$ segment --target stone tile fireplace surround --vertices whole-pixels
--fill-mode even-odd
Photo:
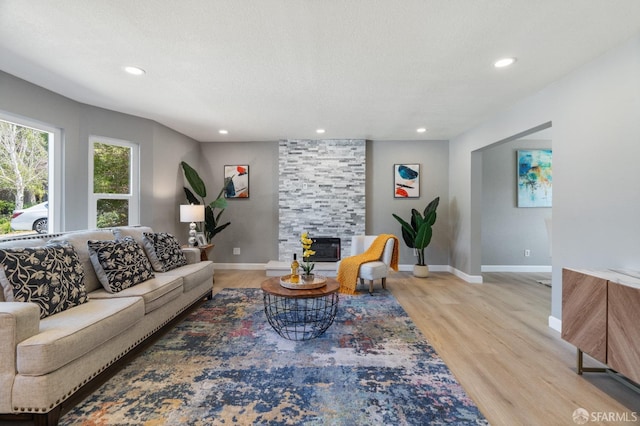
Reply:
[[[341,139],[327,140],[279,140],[279,262],[290,262],[294,252],[301,256],[300,234],[306,230],[311,237],[337,237],[341,239],[341,250],[342,258],[351,254],[351,236],[365,233],[365,192],[366,170],[365,140]]]

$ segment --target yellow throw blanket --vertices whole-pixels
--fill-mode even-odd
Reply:
[[[399,251],[398,238],[392,234],[380,234],[374,241],[368,249],[363,253],[342,259],[337,275],[337,280],[340,284],[339,292],[347,294],[355,294],[359,271],[361,265],[368,262],[380,260],[384,251],[385,246],[388,239],[393,238],[395,241],[390,267],[394,270],[398,271],[398,255]]]

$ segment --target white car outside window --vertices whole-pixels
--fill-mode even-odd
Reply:
[[[28,208],[14,211],[12,216],[10,225],[12,230],[21,231],[28,231],[32,230],[41,233],[46,234],[48,231],[48,202],[44,202]]]

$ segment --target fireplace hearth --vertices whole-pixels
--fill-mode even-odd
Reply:
[[[311,239],[313,240],[312,250],[315,251],[315,255],[309,257],[309,260],[313,262],[338,262],[341,258],[341,245],[340,238],[324,237],[319,237]]]

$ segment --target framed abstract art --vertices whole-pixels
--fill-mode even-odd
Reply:
[[[225,182],[229,179],[229,183],[225,188],[224,194],[225,198],[249,198],[249,165],[224,165],[224,174]]]
[[[394,198],[418,198],[420,195],[420,164],[394,164]]]
[[[517,150],[517,207],[552,207],[552,149],[541,149],[539,150]]]

